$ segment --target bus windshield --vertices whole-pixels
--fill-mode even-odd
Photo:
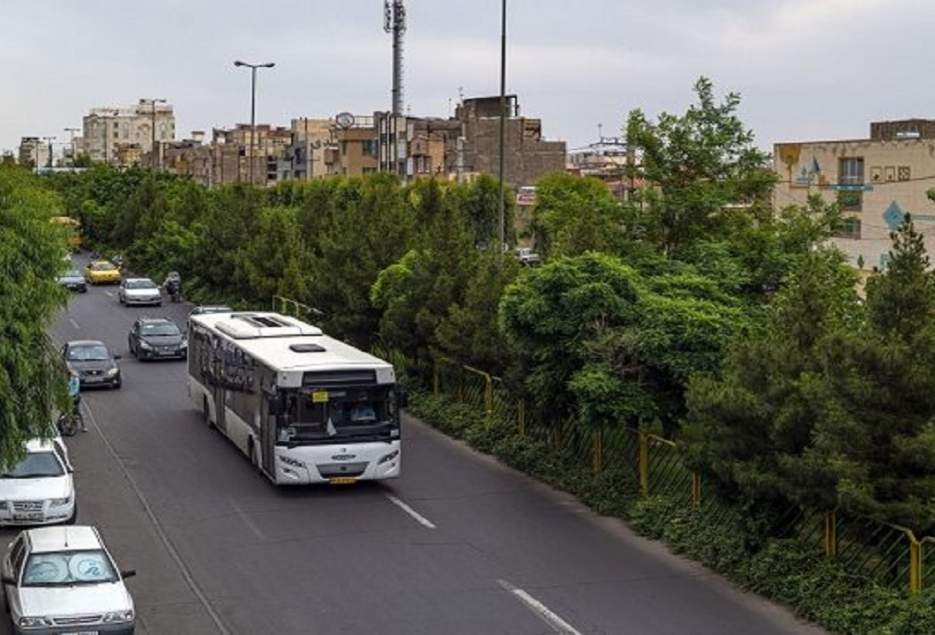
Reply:
[[[396,423],[396,411],[390,387],[375,388],[348,388],[321,390],[304,389],[288,397],[287,415],[283,420],[278,432],[278,441],[282,443],[299,444],[360,437],[364,440],[387,437]]]

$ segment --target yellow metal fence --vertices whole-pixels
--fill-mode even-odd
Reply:
[[[738,511],[713,495],[703,496],[704,484],[700,475],[688,468],[676,442],[647,432],[626,427],[597,427],[583,426],[574,421],[539,421],[530,417],[524,401],[512,395],[502,380],[483,371],[445,358],[436,358],[432,369],[431,388],[434,393],[474,407],[485,416],[489,426],[507,426],[506,432],[547,444],[577,466],[588,465],[595,476],[610,468],[628,470],[636,490],[631,495],[640,497],[657,496],[669,503],[673,511],[690,506],[708,522],[717,523],[738,518]],[[773,534],[779,537],[794,537],[805,543],[819,546],[828,558],[837,558],[847,569],[888,586],[906,586],[912,593],[935,586],[935,537],[917,538],[911,530],[869,518],[840,511],[818,512],[793,508],[773,527]],[[384,357],[393,353],[381,350]]]

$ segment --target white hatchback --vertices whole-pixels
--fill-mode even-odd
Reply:
[[[66,633],[133,634],[135,626],[135,607],[131,596],[125,586],[124,579],[135,575],[134,571],[120,571],[104,544],[96,528],[85,526],[37,528],[21,532],[11,544],[2,563],[2,582],[14,632],[20,635],[32,633],[61,635]]]
[[[75,522],[77,510],[71,466],[61,444],[57,440],[47,441],[37,439],[27,442],[25,456],[18,464],[0,474],[0,525],[39,525]]]

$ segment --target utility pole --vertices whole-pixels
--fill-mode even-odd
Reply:
[[[500,79],[500,111],[499,134],[499,197],[498,201],[499,215],[499,242],[498,249],[502,254],[505,241],[505,157],[506,91],[506,53],[507,39],[506,30],[507,8],[507,0],[502,0],[501,31],[501,56]]]
[[[251,125],[250,158],[250,179],[251,185],[255,185],[254,174],[255,152],[255,106],[256,84],[256,76],[258,68],[273,68],[276,64],[273,62],[258,64],[252,64],[238,60],[234,62],[235,67],[246,67],[251,69]]]
[[[151,169],[154,174],[157,170],[157,159],[156,136],[156,109],[158,103],[167,103],[167,99],[157,98],[152,98],[148,99],[141,99],[139,103],[144,104],[148,103],[151,107]]]

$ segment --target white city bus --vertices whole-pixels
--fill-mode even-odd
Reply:
[[[205,422],[215,426],[249,457],[253,465],[277,484],[338,483],[399,477],[401,467],[400,444],[400,410],[406,398],[397,386],[393,367],[388,363],[326,335],[316,327],[276,313],[236,312],[195,315],[189,319],[189,392],[196,407],[202,411]]]

